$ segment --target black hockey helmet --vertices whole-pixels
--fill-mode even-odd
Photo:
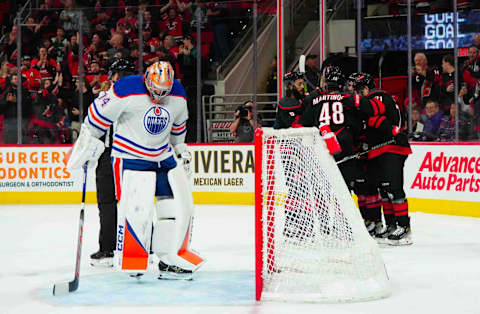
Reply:
[[[355,73],[351,75],[353,84],[354,90],[359,91],[363,89],[364,87],[368,87],[370,90],[376,88],[375,83],[373,77],[369,74],[359,72],[361,73]]]
[[[345,78],[343,74],[338,66],[330,65],[325,70],[325,72],[324,77],[326,86],[329,91],[332,90],[341,90],[345,84]]]
[[[299,79],[304,79],[305,77],[303,73],[299,72],[296,72],[292,71],[294,72],[289,72],[284,75],[284,82],[288,84],[294,84],[295,81]]]
[[[112,76],[116,73],[118,73],[120,78],[128,75],[132,75],[136,72],[134,66],[129,60],[125,59],[118,59],[111,64],[108,71],[108,79],[111,80]]]
[[[361,73],[352,73],[352,74],[348,76],[347,81],[348,84],[350,82],[354,83],[356,81],[357,77],[361,76],[363,74]]]
[[[304,98],[304,92],[300,93],[295,86],[295,82],[300,79],[304,80],[305,78],[304,73],[300,72],[289,72],[284,75],[284,83],[285,81],[284,88],[285,88],[287,97],[289,97],[293,94],[295,98],[300,99]]]

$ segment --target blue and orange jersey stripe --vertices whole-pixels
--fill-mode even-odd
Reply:
[[[115,134],[112,146],[112,149],[121,152],[133,155],[134,156],[146,157],[150,157],[154,158],[159,156],[165,152],[168,151],[169,147],[168,143],[158,148],[151,148],[140,145],[129,139],[120,135]]]
[[[171,130],[171,134],[177,136],[178,136],[186,132],[187,131],[186,126],[186,121],[183,122],[179,124],[176,124],[174,123]]]
[[[109,119],[99,113],[95,100],[89,107],[88,109],[88,113],[87,115],[89,123],[94,127],[98,129],[103,132],[107,132],[106,131],[110,126],[113,122]]]

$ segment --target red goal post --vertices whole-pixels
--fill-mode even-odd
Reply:
[[[269,128],[260,128],[255,131],[255,232],[256,300],[300,301],[309,302],[345,302],[375,299],[388,296],[390,292],[388,277],[378,247],[366,230],[360,214],[335,162],[316,128],[308,128],[276,130]]]

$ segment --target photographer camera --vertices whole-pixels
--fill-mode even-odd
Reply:
[[[257,125],[257,123],[253,117],[253,101],[247,101],[236,109],[234,114],[235,116],[235,120],[230,127],[230,131],[234,134],[235,138],[235,142],[241,142],[239,143],[248,142],[253,142],[254,131]]]

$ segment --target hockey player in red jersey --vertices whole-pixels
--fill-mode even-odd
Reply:
[[[356,178],[355,187],[355,193],[357,196],[358,206],[368,232],[373,236],[377,233],[383,232],[383,224],[381,220],[381,210],[382,200],[375,182],[376,174],[374,167],[368,167],[368,158],[366,156],[361,158],[357,161],[360,171],[360,175]],[[354,83],[357,78],[361,77],[364,73],[353,73],[348,77],[346,89],[348,93],[354,97],[356,106],[360,109],[360,113],[362,116],[363,123],[361,133],[359,137],[358,149],[362,148],[367,149],[366,134],[366,125],[365,116],[375,115],[375,113],[369,100],[360,96],[355,94]]]
[[[281,99],[277,105],[276,119],[273,127],[276,129],[288,128],[297,123],[304,109],[303,100],[305,97],[304,83],[305,84],[303,73],[298,72],[290,72],[284,75],[284,79],[287,89],[287,95]]]
[[[408,214],[408,204],[403,187],[403,170],[405,161],[411,150],[405,130],[405,118],[392,96],[381,90],[375,90],[374,80],[369,74],[361,73],[355,77],[354,88],[358,96],[364,97],[360,109],[367,122],[367,142],[370,147],[381,146],[368,153],[369,169],[375,169],[376,179],[376,185],[380,190],[386,223],[386,227],[375,235],[378,239],[386,239],[389,245],[406,245],[412,243],[410,221]],[[381,145],[389,141],[393,141],[386,145]]]
[[[356,141],[362,126],[362,120],[355,105],[354,97],[348,94],[341,93],[345,84],[345,79],[339,68],[335,66],[330,66],[325,73],[325,93],[317,92],[317,94],[305,99],[305,110],[300,120],[299,124],[306,127],[313,126],[319,127],[320,132],[330,152],[337,161],[342,159],[355,153]],[[338,165],[349,190],[355,190],[355,181],[359,174],[359,170],[356,159],[351,159]]]
[[[304,179],[304,177],[300,177],[293,180],[289,174],[297,172],[300,166],[292,157],[292,149],[287,145],[280,148],[280,152],[281,160],[285,174],[288,191],[285,202],[285,227],[282,233],[289,238],[304,237],[305,234],[312,234],[314,225],[308,224],[302,227],[295,223],[305,214],[305,210],[303,201],[307,196],[301,193],[308,190],[304,188],[307,183]],[[284,75],[284,80],[287,91],[287,95],[281,99],[277,105],[276,119],[274,125],[274,129],[283,129],[297,126],[299,120],[304,110],[305,86],[304,74],[298,72],[290,72]]]

